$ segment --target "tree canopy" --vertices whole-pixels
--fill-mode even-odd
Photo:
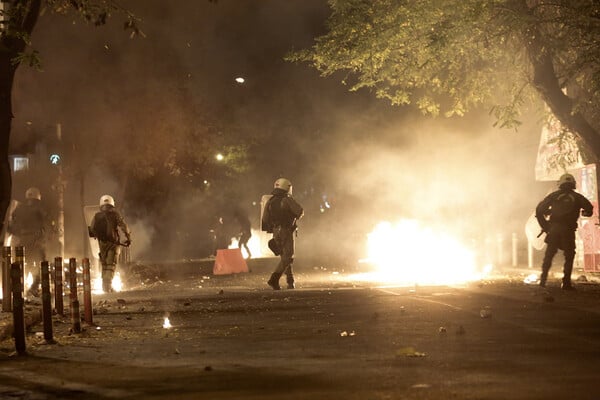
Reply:
[[[121,179],[120,195],[129,196],[129,186],[153,186],[159,197],[162,193],[161,182],[174,181],[182,186],[188,185],[206,189],[215,181],[226,181],[244,171],[247,166],[246,146],[238,127],[221,123],[208,116],[207,106],[191,96],[189,87],[179,81],[165,93],[165,87],[150,77],[136,80],[141,87],[131,86],[128,91],[117,85],[104,87],[103,91],[128,107],[119,113],[112,113],[111,119],[83,130],[64,125],[63,145],[70,153],[63,172],[68,179],[82,179],[92,164]],[[39,54],[31,39],[33,31],[47,28],[55,15],[79,18],[92,27],[104,25],[116,20],[125,31],[124,40],[129,36],[145,36],[138,27],[139,19],[115,0],[17,0],[5,4],[0,10],[4,23],[0,32],[0,145],[0,170],[2,177],[0,188],[0,212],[4,215],[11,198],[11,174],[8,162],[8,147],[13,118],[12,97],[14,75],[19,66],[39,67],[57,54],[45,53]],[[102,71],[110,77],[111,65],[107,63]],[[217,151],[225,158],[219,161],[214,158]],[[135,71],[136,77],[146,72]],[[168,196],[161,196],[160,201],[166,201]]]
[[[598,106],[600,97],[600,2],[593,0],[442,0],[433,1],[413,0],[330,0],[331,14],[327,21],[327,32],[317,38],[312,48],[296,51],[288,56],[288,60],[308,62],[326,76],[337,75],[352,90],[367,89],[397,105],[414,104],[427,114],[462,115],[475,107],[487,106],[501,127],[517,127],[526,107],[541,99],[562,124],[577,135],[596,159],[600,159],[600,122]]]

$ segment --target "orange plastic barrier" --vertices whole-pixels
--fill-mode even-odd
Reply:
[[[245,259],[243,257],[240,249],[218,249],[213,268],[213,275],[219,275],[230,274],[234,273],[249,272]]]

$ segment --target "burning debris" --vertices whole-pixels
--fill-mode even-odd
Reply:
[[[120,273],[116,272],[112,280],[112,287],[115,292],[120,292],[124,290],[124,285]],[[104,294],[102,287],[102,280],[101,276],[96,276],[92,281],[92,294]]]
[[[252,228],[251,232],[251,236],[247,244],[250,250],[251,256],[254,258],[259,258],[263,256],[261,249],[260,236],[261,238],[261,232]],[[230,249],[241,247],[242,255],[244,259],[249,259],[250,255],[244,246],[240,247],[239,242],[238,238],[233,237],[229,246]]]
[[[385,282],[404,285],[436,285],[459,284],[481,279],[483,272],[478,271],[475,260],[475,253],[461,242],[445,233],[424,227],[416,220],[401,219],[398,223],[394,224],[386,221],[380,222],[368,236],[367,244],[368,252],[368,258],[360,261],[370,264],[376,268],[375,272],[355,277],[357,279]]]

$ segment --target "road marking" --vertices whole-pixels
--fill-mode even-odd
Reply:
[[[430,299],[417,295],[412,295],[411,297],[422,301],[436,304],[448,307],[458,311],[466,311],[459,307],[443,302]],[[397,296],[400,296],[400,294],[393,291],[381,288],[378,288],[379,291]]]
[[[138,395],[140,394],[127,390],[114,389],[96,386],[88,384],[76,382],[69,382],[63,379],[19,369],[4,367],[0,367],[0,375],[7,377],[24,381],[32,384],[36,387],[36,391],[40,391],[37,387],[41,385],[53,388],[59,390],[88,392],[88,393],[110,398],[120,398]]]
[[[560,331],[553,328],[543,328],[531,327],[511,320],[494,318],[495,321],[520,328],[528,332],[549,335],[569,340],[577,340],[584,343],[596,345],[598,341],[576,336],[569,332]],[[430,299],[411,293],[410,298],[421,301],[444,306],[458,311],[462,311],[472,315],[479,316],[478,312],[471,311],[443,302]],[[403,294],[390,290],[381,288],[377,288],[379,291],[396,296],[400,296]],[[531,302],[531,301],[513,298],[496,294],[486,294],[497,297],[504,297],[509,300],[514,301],[522,301]],[[583,311],[580,308],[579,311]]]

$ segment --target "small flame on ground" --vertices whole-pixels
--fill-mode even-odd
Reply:
[[[121,292],[123,289],[123,283],[119,272],[116,272],[113,277],[112,282],[112,287],[115,292]]]
[[[25,291],[26,291],[31,288],[31,287],[33,283],[33,277],[31,272],[29,272],[26,277],[25,280]]]
[[[102,280],[100,276],[97,277],[93,279],[92,280],[92,293],[95,294],[102,294],[104,293],[102,287]]]
[[[459,284],[481,279],[482,273],[477,271],[474,252],[449,235],[421,226],[418,221],[404,219],[395,224],[388,222],[380,222],[368,236],[368,259],[364,260],[378,268],[375,272],[354,277],[360,279],[405,285],[436,285]]]
[[[523,282],[526,284],[536,284],[538,281],[538,275],[533,273],[525,277]]]
[[[104,292],[102,286],[102,280],[101,276],[96,276],[98,277],[93,278],[91,284],[92,282],[92,294],[103,294]],[[112,283],[112,287],[115,292],[119,292],[123,291],[123,283],[119,272],[116,272],[113,278]]]
[[[164,329],[168,329],[172,327],[172,326],[168,317],[164,317],[164,321],[162,326]]]

